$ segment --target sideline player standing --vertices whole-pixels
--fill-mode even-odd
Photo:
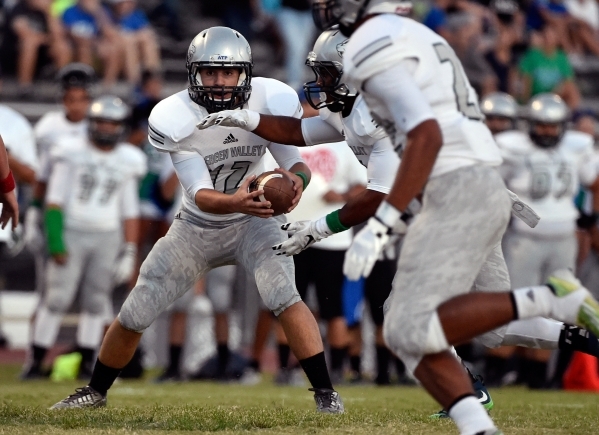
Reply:
[[[509,279],[499,244],[510,217],[510,199],[496,167],[502,161],[490,132],[482,121],[475,94],[454,52],[444,39],[418,22],[394,14],[399,2],[378,0],[316,0],[313,5],[316,23],[324,28],[338,22],[345,32],[352,35],[345,51],[344,62],[349,81],[361,91],[374,117],[385,129],[395,145],[400,145],[400,135],[407,134],[407,140],[393,188],[364,229],[357,234],[346,258],[345,270],[352,277],[366,275],[414,196],[424,193],[423,208],[406,233],[385,320],[384,333],[386,342],[420,381],[427,391],[447,409],[462,434],[493,434],[500,433],[475,396],[471,385],[459,362],[449,350],[451,345],[462,343],[514,320],[544,316],[585,327],[595,333],[599,333],[599,305],[569,272],[562,270],[548,280],[551,284],[509,291]]]
[[[34,319],[31,358],[24,369],[24,377],[31,378],[40,372],[41,363],[48,349],[55,343],[64,313],[71,305],[80,287],[81,291],[81,308],[88,322],[78,328],[77,343],[84,359],[91,361],[102,339],[106,312],[115,282],[121,282],[133,273],[136,253],[131,254],[138,236],[138,181],[146,171],[146,159],[142,152],[132,145],[120,142],[124,134],[128,107],[117,97],[105,96],[93,101],[89,111],[89,138],[63,138],[52,149],[44,218],[48,251],[51,257],[46,270],[46,292]]]
[[[243,106],[273,114],[300,117],[302,112],[297,95],[291,88],[275,80],[262,78],[252,79],[252,60],[250,46],[241,34],[226,27],[214,27],[198,33],[190,45],[187,57],[189,88],[163,100],[153,111],[149,123],[150,142],[158,148],[170,152],[179,179],[184,189],[182,208],[166,236],[157,243],[143,265],[137,283],[105,337],[89,386],[79,389],[72,395],[57,404],[53,408],[103,406],[106,402],[106,393],[135,350],[143,332],[168,305],[183,294],[210,269],[223,265],[238,263],[255,276],[259,292],[267,307],[277,315],[296,355],[313,387],[318,412],[343,413],[343,405],[337,392],[333,390],[327,371],[322,342],[316,321],[295,288],[293,260],[289,258],[273,256],[270,247],[285,237],[280,228],[284,218],[260,219],[272,217],[273,211],[267,201],[254,201],[263,191],[248,192],[249,183],[264,170],[263,157],[268,147],[283,171],[293,178],[296,190],[295,205],[309,179],[309,170],[301,160],[297,149],[271,143],[241,129],[234,130],[219,128],[201,132],[195,127],[199,120],[211,112]]]

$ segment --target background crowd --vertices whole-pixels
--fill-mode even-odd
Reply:
[[[311,16],[310,0],[146,0],[2,0],[0,16],[0,103],[16,108],[33,124],[57,102],[55,80],[58,70],[75,61],[91,66],[99,79],[94,93],[115,93],[132,104],[129,141],[150,153],[146,138],[147,120],[152,108],[162,97],[186,87],[184,58],[190,39],[205,27],[221,24],[239,30],[252,44],[256,75],[281,79],[300,93],[304,82],[310,78],[310,71],[303,63],[317,35]],[[534,95],[549,92],[559,94],[571,109],[578,129],[596,137],[596,78],[599,73],[599,6],[596,0],[445,0],[423,1],[413,1],[413,16],[448,40],[459,57],[470,80],[481,98],[496,91],[508,93],[523,105]],[[224,313],[214,309],[216,323],[212,326],[210,303],[204,296],[210,283],[198,283],[195,303],[188,304],[197,315],[187,326],[176,310],[170,321],[169,354],[154,349],[163,328],[152,330],[145,339],[145,365],[166,365],[164,380],[180,379],[186,373],[199,377],[224,377],[222,366],[242,367],[231,371],[231,377],[251,382],[259,372],[261,354],[268,341],[272,318],[259,312],[258,295],[249,296],[244,274],[231,271],[229,285],[232,299]],[[390,365],[373,326],[360,333],[360,315],[346,311],[342,317],[321,316],[332,331],[327,334],[333,366],[342,380],[345,361],[354,381],[362,381],[360,353],[376,351],[379,366],[369,365],[379,384],[389,384],[389,369],[399,382],[408,382],[400,362]],[[33,290],[37,281],[30,253],[6,242],[0,263],[0,289]],[[540,366],[522,365],[520,355],[509,352],[494,354],[503,360],[501,369],[489,364],[490,383],[497,385],[524,382],[533,387],[556,386],[547,375],[531,384],[529,374]],[[26,211],[35,170],[25,161],[20,161],[12,154],[13,170],[21,186],[20,201]],[[280,383],[300,382],[290,368],[289,349],[279,331],[277,338]],[[483,361],[479,348],[466,347],[460,350],[468,361]],[[589,237],[582,239],[579,264],[595,246]],[[214,368],[201,373],[199,361],[203,362],[215,352]],[[250,363],[228,353],[223,347],[243,350]],[[335,198],[338,203],[360,182],[355,182]],[[548,354],[535,357],[546,369]],[[189,363],[182,362],[182,349],[187,346]],[[150,156],[149,173],[159,178],[159,170],[153,170]],[[150,244],[163,228],[145,241]],[[0,132],[4,137],[2,116],[0,112]],[[229,318],[221,316],[229,310],[234,314]],[[370,347],[360,345],[360,335]],[[36,146],[32,127],[30,136]],[[146,233],[157,228],[147,226]],[[487,362],[497,362],[487,355]]]

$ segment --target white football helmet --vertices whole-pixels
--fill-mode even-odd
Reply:
[[[348,39],[335,27],[323,32],[316,41],[313,49],[308,55],[306,63],[313,71],[315,75],[315,80],[304,84],[304,93],[308,103],[317,110],[327,106],[333,112],[338,112],[344,109],[347,99],[357,96],[357,89],[342,82],[343,70],[343,56]]]
[[[360,20],[363,16],[371,14],[389,13],[401,15],[405,16],[410,14],[412,10],[412,0],[313,0],[312,6],[313,18],[317,28],[323,30],[327,29],[336,24],[339,24],[340,30],[347,36],[351,35],[355,23]]]
[[[192,40],[187,53],[188,90],[191,100],[207,109],[209,113],[239,108],[248,101],[251,93],[251,83],[253,63],[251,49],[249,44],[245,37],[238,32],[228,27],[212,27],[201,32]],[[217,86],[203,86],[199,72],[201,68],[229,68],[231,67],[239,68],[241,72],[237,85],[229,87]],[[227,98],[223,98],[224,95],[232,95]]]
[[[103,147],[113,147],[121,140],[123,140],[127,128],[126,122],[130,114],[129,106],[118,97],[109,95],[105,95],[98,98],[92,102],[88,111],[88,118],[89,122],[88,135],[91,141],[97,145]],[[102,131],[98,124],[98,121],[107,121],[118,125],[118,128],[113,132]]]

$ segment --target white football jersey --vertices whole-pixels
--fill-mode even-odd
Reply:
[[[78,139],[82,139],[87,137],[87,129],[88,123],[87,119],[75,123],[67,120],[66,113],[62,110],[46,112],[35,125],[34,130],[37,147],[38,156],[40,161],[40,165],[37,176],[37,179],[44,182],[48,180],[50,168],[50,161],[49,157],[53,146],[60,137]]]
[[[391,142],[384,129],[374,121],[362,96],[359,94],[348,117],[343,117],[342,112],[332,112],[326,107],[319,110],[319,117],[333,127],[344,137],[347,144],[358,160],[364,167],[368,168],[367,188],[387,194],[391,190],[399,165],[400,160],[397,152],[405,140],[405,135],[400,140],[396,150]]]
[[[333,203],[325,201],[323,197],[327,192],[332,191],[344,195],[353,185],[366,185],[366,170],[356,159],[344,141],[339,143],[318,145],[310,147],[301,147],[300,153],[304,161],[310,169],[312,174],[310,185],[304,192],[301,200],[295,209],[287,215],[288,221],[293,222],[303,220],[315,220],[344,206],[345,202],[337,202]],[[351,244],[352,238],[352,231],[345,231],[335,234],[316,243],[314,248],[333,250],[347,250]]]
[[[205,108],[195,103],[189,98],[188,91],[184,90],[163,100],[153,109],[149,119],[149,142],[158,149],[174,153],[197,153],[203,158],[206,168],[205,172],[197,174],[197,179],[201,184],[200,188],[208,188],[232,195],[246,177],[258,175],[265,171],[263,158],[268,148],[280,167],[288,169],[295,164],[302,161],[297,148],[285,145],[274,144],[244,129],[215,126],[201,131],[196,128],[197,123],[209,114]],[[296,91],[278,80],[257,77],[252,79],[252,93],[244,108],[262,113],[300,118],[303,112]],[[195,193],[184,189],[183,206],[189,212],[204,219],[222,221],[237,219],[244,215],[238,213],[226,214],[214,214],[201,211],[195,203]]]
[[[63,209],[65,228],[69,228],[87,231],[110,231],[120,228],[122,220],[137,217],[139,213],[138,181],[146,173],[146,157],[140,149],[128,143],[120,143],[112,151],[103,151],[94,146],[86,139],[71,139],[58,142],[53,147],[51,155],[51,170],[45,204],[57,204]]]
[[[424,120],[432,118],[430,111],[439,124],[443,135],[443,144],[431,174],[432,178],[464,166],[479,163],[498,166],[501,162],[500,154],[490,132],[483,122],[476,93],[469,83],[461,64],[446,40],[425,26],[409,18],[388,14],[383,14],[374,17],[364,23],[354,32],[346,46],[344,57],[344,74],[349,82],[362,92],[374,119],[385,128],[395,146],[400,146],[404,134]],[[420,112],[413,108],[411,113],[389,109],[389,103],[368,93],[368,88],[392,68],[405,66],[406,73],[411,77],[423,101],[406,101],[408,93],[399,92],[402,86],[406,90],[406,84],[400,80],[385,84],[387,90],[395,89],[395,95],[392,91],[387,96],[404,95],[404,99],[398,103],[408,108],[419,106]]]
[[[500,168],[507,187],[533,208],[542,219],[533,230],[519,220],[514,220],[514,229],[541,236],[571,234],[575,229],[575,222],[578,217],[578,212],[574,203],[574,197],[578,190],[579,184],[588,185],[594,182],[597,176],[597,166],[593,154],[593,140],[591,136],[581,132],[567,131],[556,148],[545,149],[535,146],[527,133],[519,131],[508,131],[496,135],[496,140],[503,154],[504,162]]]

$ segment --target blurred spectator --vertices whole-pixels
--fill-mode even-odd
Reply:
[[[302,88],[306,69],[304,66],[305,60],[314,39],[314,32],[315,28],[312,17],[310,0],[282,0],[280,8],[277,13],[277,19],[283,38],[286,50],[285,71],[286,69],[286,83],[298,92]]]
[[[4,72],[17,72],[18,82],[22,92],[31,93],[31,85],[36,71],[36,67],[52,61],[57,69],[69,63],[70,54],[60,22],[50,14],[51,0],[22,0],[12,9],[8,15],[3,37],[2,47],[0,51],[2,61],[1,65]]]
[[[112,18],[120,34],[123,45],[124,53],[124,73],[129,83],[134,84],[139,83],[141,76],[141,71],[140,67],[145,69],[156,70],[160,69],[160,57],[159,48],[155,34],[144,12],[138,8],[137,1],[133,0],[110,0],[111,6]]]
[[[570,108],[576,108],[580,102],[580,93],[574,81],[574,74],[570,63],[563,50],[558,48],[558,36],[554,27],[546,23],[541,33],[541,44],[540,48],[532,47],[526,52],[520,63],[519,68],[522,79],[521,100],[526,101],[532,96],[540,93],[553,92],[563,98]]]
[[[156,20],[164,19],[166,22],[167,29],[170,35],[175,41],[180,42],[184,40],[182,29],[179,16],[179,4],[178,0],[162,0],[149,14],[149,19]]]
[[[428,13],[422,23],[446,39],[450,38],[450,32],[447,26],[447,10],[456,3],[454,0],[435,0]]]
[[[496,35],[491,48],[485,55],[487,61],[493,70],[497,78],[497,87],[499,91],[514,94],[517,74],[515,66],[515,60],[517,53],[523,45],[524,37],[524,16],[519,10],[518,4],[513,0],[494,0],[490,6],[494,14],[493,24]]]
[[[78,0],[76,4],[67,9],[61,17],[75,48],[75,60],[90,65],[94,65],[94,55],[102,60],[103,70],[103,82],[106,87],[114,86],[121,68],[121,51],[119,43],[119,34],[110,22],[110,18],[102,6],[100,0]]]
[[[529,5],[526,11],[526,23],[529,30],[536,31],[542,31],[546,25],[550,25],[555,31],[558,42],[562,47],[566,53],[572,52],[572,43],[570,39],[568,28],[570,21],[570,17],[566,8],[563,3],[563,0],[533,0]]]
[[[130,131],[129,142],[139,146],[147,141],[148,129],[148,119],[151,112],[154,107],[162,98],[162,90],[163,86],[162,77],[160,73],[153,71],[145,70],[142,75],[140,88],[135,96],[135,101],[130,119]]]
[[[565,6],[570,16],[570,28],[575,51],[582,54],[589,52],[599,57],[599,7],[596,0],[565,0]]]
[[[496,90],[497,86],[497,79],[493,70],[485,58],[481,49],[480,42],[482,35],[481,20],[472,14],[467,12],[451,15],[447,22],[447,28],[450,33],[450,40],[453,48],[461,62],[463,67],[470,82],[479,94],[483,96]]]

